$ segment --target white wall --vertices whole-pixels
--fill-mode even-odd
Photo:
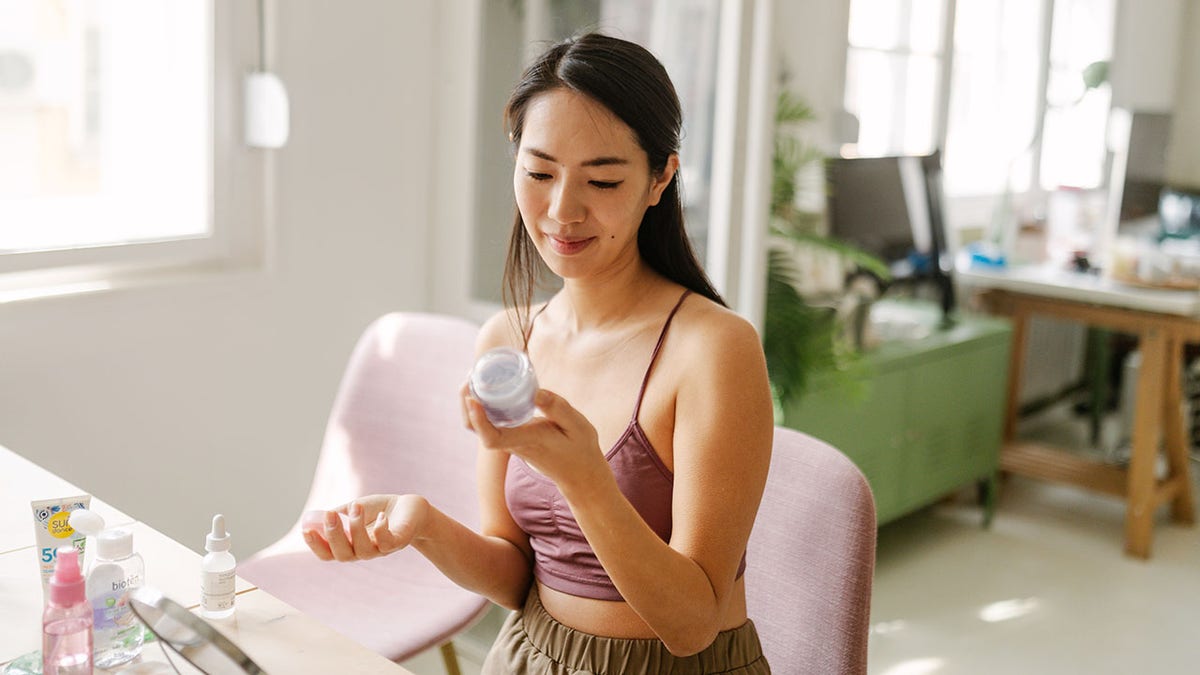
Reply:
[[[839,120],[843,109],[844,81],[850,0],[827,0],[819,2],[802,2],[791,0],[777,0],[776,4],[775,40],[781,61],[779,68],[786,81],[783,86],[795,92],[813,108],[817,119],[805,131],[805,138],[828,154],[835,154],[844,140],[840,135]]]
[[[1172,138],[1167,157],[1167,179],[1174,184],[1200,189],[1200,1],[1189,0],[1185,3],[1179,47],[1178,83],[1175,93],[1175,108],[1173,117]]]
[[[328,411],[346,359],[358,334],[373,317],[393,309],[425,309],[429,295],[427,270],[435,132],[437,3],[356,2],[352,11],[339,3],[277,3],[277,70],[288,87],[292,106],[292,140],[277,154],[277,224],[271,269],[223,275],[186,283],[0,306],[0,442],[192,547],[200,548],[212,513],[225,512],[234,536],[234,553],[243,557],[273,540],[289,526],[306,494]]]
[[[1179,70],[1178,56],[1182,34],[1180,23],[1185,0],[1122,0],[1118,2],[1114,33],[1113,58],[1109,71],[1109,79],[1112,89],[1113,106],[1147,112],[1170,112],[1174,101],[1175,85]]]
[[[1114,106],[1140,111],[1173,113],[1171,138],[1167,154],[1167,179],[1170,184],[1200,188],[1200,44],[1195,37],[1200,34],[1200,3],[1193,0],[1121,0],[1118,5],[1113,62],[1110,72]]]

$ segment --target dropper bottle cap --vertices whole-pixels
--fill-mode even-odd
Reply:
[[[72,547],[62,547],[57,550],[56,556],[57,560],[54,573],[49,582],[49,598],[51,603],[58,606],[66,607],[85,602],[86,581],[81,573],[78,557],[78,551]]]
[[[205,550],[209,552],[221,552],[230,550],[231,545],[230,540],[230,536],[226,529],[224,515],[218,514],[213,517],[212,522],[211,531],[206,537]]]

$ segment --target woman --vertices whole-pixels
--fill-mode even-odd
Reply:
[[[367,497],[340,508],[350,514],[351,539],[336,524],[307,543],[322,559],[366,559],[412,545],[458,584],[516,611],[508,617],[483,672],[689,672],[769,672],[745,609],[744,553],[766,478],[774,427],[762,347],[753,327],[725,307],[695,260],[684,232],[676,155],[681,123],[678,99],[663,66],[644,49],[630,42],[591,33],[553,46],[525,72],[505,111],[515,152],[514,187],[518,206],[505,273],[507,309],[481,327],[478,351],[504,346],[526,350],[543,388],[535,396],[540,415],[521,427],[497,429],[463,387],[464,421],[479,436],[480,533],[474,533],[416,495]],[[562,280],[562,290],[536,309],[529,306],[541,264]]]

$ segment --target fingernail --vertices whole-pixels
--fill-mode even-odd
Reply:
[[[350,517],[361,517],[363,511],[363,507],[358,503],[354,503],[350,509]]]
[[[328,528],[336,528],[339,524],[339,519],[336,513],[332,512],[327,512],[325,519],[325,526]]]
[[[549,393],[544,390],[539,390],[535,396],[535,405],[547,405],[550,401],[550,397]]]
[[[375,523],[375,527],[378,528],[382,526],[384,522],[384,513],[380,512],[377,517]]]

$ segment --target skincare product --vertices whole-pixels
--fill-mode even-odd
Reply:
[[[234,556],[230,553],[230,536],[226,529],[224,517],[219,514],[213,517],[211,531],[206,538],[205,548],[207,552],[202,561],[202,592],[201,615],[208,618],[224,618],[233,614],[234,610],[236,563]]]
[[[87,575],[87,595],[93,614],[94,646],[94,663],[97,668],[110,668],[131,661],[141,653],[144,635],[142,627],[132,612],[129,602],[129,593],[144,583],[144,562],[141,556],[133,551],[132,532],[126,529],[114,528],[102,532],[95,538],[95,561]]]
[[[472,396],[481,403],[490,421],[497,427],[514,427],[526,423],[533,417],[535,409],[533,401],[538,385],[530,360],[523,351],[502,347],[489,350],[479,357],[469,377],[469,389]]]
[[[85,595],[85,581],[79,568],[78,551],[72,547],[61,547],[52,558],[56,560],[52,576],[48,583],[48,595],[43,617],[43,636],[42,647],[44,675],[91,675],[93,671],[93,637],[92,614]]]
[[[56,552],[60,547],[70,546],[82,553],[85,547],[85,535],[77,532],[68,522],[72,511],[79,509],[87,509],[90,505],[91,495],[81,495],[54,499],[31,501],[35,529],[36,549],[39,559],[43,591],[47,589],[48,583],[54,571]]]
[[[94,564],[96,543],[96,536],[104,530],[105,523],[103,517],[91,510],[85,508],[72,511],[68,520],[69,525],[80,535],[85,536],[85,546],[81,555],[81,568],[89,571]]]

